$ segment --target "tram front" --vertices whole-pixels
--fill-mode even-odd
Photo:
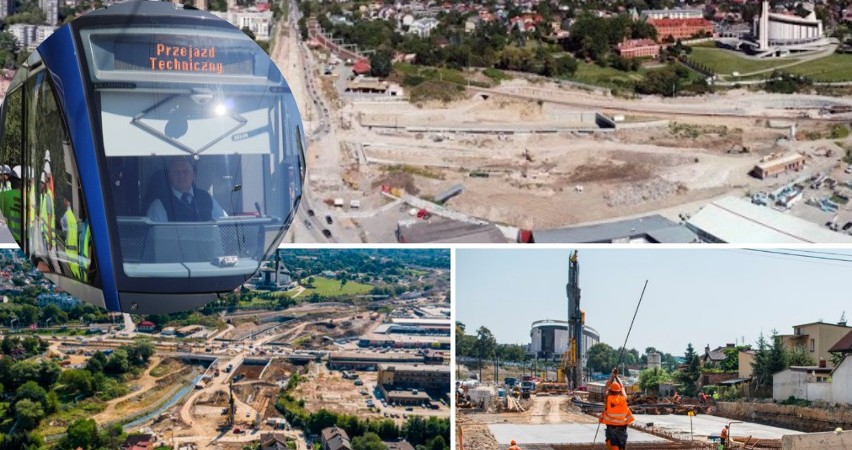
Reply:
[[[78,259],[87,266],[65,271],[65,277],[90,285],[97,279],[107,309],[145,313],[162,313],[189,309],[216,299],[219,294],[232,291],[251,277],[278,246],[295,215],[305,176],[304,155],[305,139],[300,116],[290,88],[271,59],[251,38],[221,19],[201,11],[183,10],[165,2],[131,2],[96,11],[73,21],[65,32],[69,40],[46,41],[40,53],[50,71],[66,113],[83,193],[79,201],[87,203],[86,217],[92,237],[77,234]],[[66,63],[75,58],[82,90],[74,82],[75,75]],[[80,51],[69,54],[70,44]],[[96,278],[86,271],[98,270]],[[87,114],[78,114],[84,104]]]

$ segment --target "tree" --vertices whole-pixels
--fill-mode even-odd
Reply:
[[[48,405],[47,398],[47,392],[34,381],[28,381],[19,387],[16,391],[14,401],[17,402],[24,399],[39,403],[43,409],[46,409]]]
[[[659,385],[662,383],[671,382],[673,377],[664,369],[655,367],[655,368],[646,369],[641,371],[639,377],[639,385],[642,390],[647,392],[654,393],[659,392]]]
[[[688,343],[685,355],[685,360],[686,368],[685,368],[679,372],[676,378],[683,386],[683,395],[688,396],[694,396],[697,392],[696,383],[701,374],[699,362],[699,358],[691,343]]]
[[[65,371],[61,374],[58,383],[63,386],[66,393],[73,396],[80,395],[84,397],[89,397],[94,393],[95,387],[95,383],[94,378],[89,370],[81,369],[70,369]]]
[[[78,419],[68,426],[65,436],[58,442],[58,447],[63,450],[72,450],[79,447],[85,450],[93,450],[101,447],[100,437],[98,433],[96,422],[92,419]]]
[[[456,355],[461,356],[475,356],[474,350],[476,339],[474,336],[468,335],[465,334],[465,324],[457,321],[456,324],[456,338],[455,347]]]
[[[384,450],[387,448],[378,435],[371,432],[369,432],[363,435],[355,437],[351,441],[352,450]]]
[[[771,396],[773,382],[772,378],[775,373],[785,368],[784,353],[780,343],[781,339],[777,336],[777,332],[773,330],[772,341],[772,345],[768,344],[762,333],[759,336],[757,347],[752,364],[753,380],[753,385],[756,396],[762,397]]]
[[[27,399],[23,399],[15,403],[15,415],[19,426],[27,430],[31,430],[37,427],[40,421],[45,415],[41,403]]]
[[[130,368],[127,351],[122,348],[117,348],[109,358],[104,368],[105,372],[118,375],[126,373]]]
[[[448,448],[444,439],[442,436],[436,436],[426,443],[427,444],[417,446],[417,450],[443,450]]]
[[[725,355],[725,359],[720,364],[720,369],[726,372],[730,372],[737,371],[738,369],[739,354],[740,348],[725,348],[723,351]]]
[[[482,378],[482,369],[483,359],[487,360],[493,356],[496,346],[496,339],[488,328],[481,326],[477,331],[477,335],[475,345],[475,350],[476,354],[479,359],[480,377],[480,381]]]
[[[796,366],[813,366],[817,364],[817,362],[804,347],[798,346],[785,351],[785,367]]]
[[[618,356],[615,350],[607,344],[603,343],[598,343],[589,348],[587,356],[587,367],[594,372],[609,373],[618,363]]]
[[[392,68],[392,61],[391,54],[384,50],[380,50],[371,54],[369,58],[370,68],[372,77],[385,78],[390,75]]]
[[[578,63],[573,57],[569,56],[563,56],[555,59],[555,76],[561,76],[559,75],[569,76],[573,76],[576,72],[578,68]]]

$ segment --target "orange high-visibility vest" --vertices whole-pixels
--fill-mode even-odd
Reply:
[[[605,404],[605,408],[599,422],[607,425],[620,426],[626,426],[633,422],[634,418],[627,404],[626,396],[621,395],[608,395]]]

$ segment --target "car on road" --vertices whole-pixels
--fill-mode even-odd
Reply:
[[[236,434],[243,434],[244,432],[243,430],[237,427],[238,428],[234,428],[233,433]]]
[[[848,229],[852,228],[852,221],[848,221],[842,228],[842,230],[845,231],[850,230]]]
[[[333,220],[331,216],[330,215],[326,215],[325,218],[326,222],[330,225],[333,224]]]
[[[304,221],[304,225],[305,225],[307,229],[311,229],[312,227],[312,226],[309,220],[305,219]]]
[[[308,215],[313,217],[314,215],[315,217],[315,213],[314,210],[310,209],[308,209],[307,212]]]
[[[325,237],[330,238],[332,237],[332,233],[327,229],[323,229],[322,232]]]

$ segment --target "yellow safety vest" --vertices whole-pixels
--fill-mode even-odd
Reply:
[[[88,282],[88,270],[90,266],[90,247],[91,233],[90,228],[87,223],[83,222],[82,221],[81,226],[83,230],[82,237],[82,246],[79,251],[80,255],[80,275],[79,279],[84,282]]]
[[[21,215],[22,211],[21,196],[20,190],[16,189],[15,190],[5,191],[0,194],[1,209],[7,226],[15,241],[21,243]]]
[[[41,195],[40,215],[43,238],[47,244],[49,249],[55,248],[55,233],[53,219],[54,215],[53,198],[52,192],[47,188]]]
[[[78,247],[78,230],[76,217],[70,207],[65,212],[64,217],[66,226],[65,247],[65,253],[68,259],[69,267],[73,275],[80,280],[79,250]]]

